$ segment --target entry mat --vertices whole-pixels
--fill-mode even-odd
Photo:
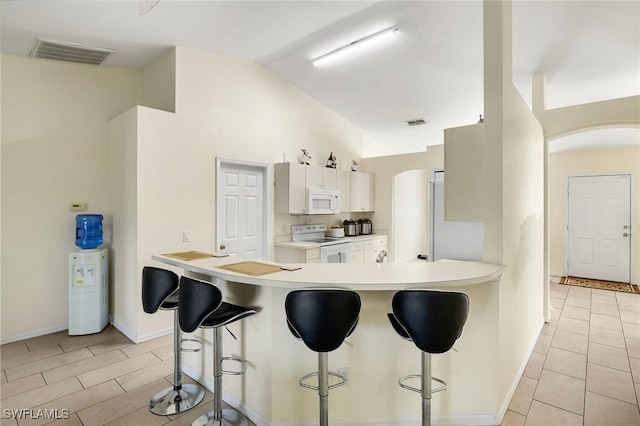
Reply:
[[[274,265],[251,261],[244,261],[246,262],[241,262],[218,267],[219,269],[223,269],[242,274],[254,276],[259,276],[271,273],[278,272],[284,270],[278,265]]]
[[[175,258],[184,261],[188,261],[201,259],[215,257],[226,257],[229,255],[223,255],[208,253],[197,251],[185,251],[187,252],[182,252],[163,254],[165,256]]]
[[[598,280],[576,277],[564,277],[560,280],[560,284],[584,287],[598,289],[608,290],[638,294],[640,294],[640,289],[638,286],[626,283]]]

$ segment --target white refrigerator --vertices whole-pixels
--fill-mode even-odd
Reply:
[[[69,302],[68,335],[83,335],[97,333],[103,330],[108,323],[108,249],[81,250],[69,253]]]

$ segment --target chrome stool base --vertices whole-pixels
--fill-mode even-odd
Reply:
[[[241,413],[231,408],[222,409],[222,418],[216,418],[213,411],[201,416],[192,423],[192,426],[248,426],[248,419]]]
[[[159,415],[170,415],[184,412],[196,406],[204,397],[205,391],[200,387],[193,384],[183,384],[179,390],[172,388],[165,389],[156,394],[151,400],[149,404],[149,408],[152,413]]]

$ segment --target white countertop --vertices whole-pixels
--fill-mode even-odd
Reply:
[[[373,290],[396,290],[412,288],[435,288],[465,286],[484,283],[500,279],[505,266],[478,262],[473,262],[450,260],[443,260],[435,262],[415,262],[363,264],[353,263],[330,264],[324,263],[282,264],[287,267],[301,267],[295,271],[282,271],[259,276],[253,276],[232,272],[218,267],[245,261],[253,261],[276,265],[276,263],[242,258],[235,256],[184,261],[161,255],[153,255],[152,260],[182,268],[189,271],[223,279],[228,281],[263,286],[295,289],[299,288],[332,287],[366,291]]]

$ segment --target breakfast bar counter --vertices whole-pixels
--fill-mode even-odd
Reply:
[[[399,388],[397,381],[403,375],[420,372],[420,357],[412,343],[402,340],[394,331],[387,318],[394,292],[403,289],[434,289],[463,292],[469,296],[470,304],[469,316],[462,336],[455,345],[455,351],[433,357],[433,374],[448,382],[450,388],[434,396],[432,406],[434,423],[497,424],[499,416],[493,387],[497,386],[487,367],[497,362],[498,316],[499,285],[504,266],[478,262],[453,261],[364,264],[282,264],[238,258],[208,256],[192,260],[182,260],[171,255],[153,255],[153,261],[183,269],[185,275],[209,281],[218,286],[228,302],[257,309],[258,314],[228,326],[238,340],[234,340],[229,333],[224,333],[224,356],[233,355],[247,359],[249,367],[245,375],[225,378],[223,399],[250,418],[256,425],[317,425],[317,393],[300,387],[297,379],[317,369],[317,359],[303,344],[292,336],[287,326],[283,301],[290,290],[301,288],[341,288],[355,290],[361,295],[362,304],[359,323],[347,343],[331,353],[329,370],[349,369],[349,384],[329,392],[330,419],[344,425],[414,425],[420,418],[420,396]],[[212,384],[211,330],[197,330],[194,335],[204,341],[204,351],[184,354],[184,372],[210,389]],[[257,267],[242,274],[238,267]]]
[[[157,255],[152,257],[154,260],[181,268],[187,271],[206,275],[229,281],[260,286],[284,288],[288,289],[318,287],[337,287],[360,291],[383,290],[397,290],[413,288],[454,287],[478,284],[494,280],[501,275],[504,266],[477,262],[470,262],[451,260],[443,260],[435,262],[414,262],[363,264],[351,263],[330,264],[316,263],[294,264],[278,264],[260,260],[255,263],[271,265],[282,267],[279,271],[258,276],[244,274],[223,269],[224,266],[253,261],[233,256],[221,257],[211,257],[186,261],[167,255]]]

